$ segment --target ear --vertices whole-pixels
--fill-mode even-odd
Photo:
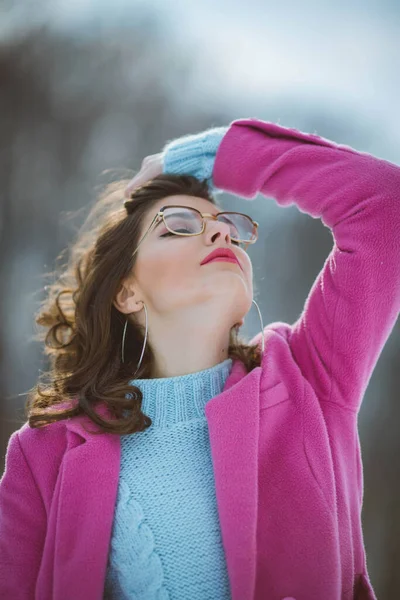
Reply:
[[[113,304],[117,310],[125,314],[128,314],[140,311],[143,307],[143,302],[138,299],[138,294],[134,287],[133,283],[126,280],[121,283],[118,291],[113,301]]]

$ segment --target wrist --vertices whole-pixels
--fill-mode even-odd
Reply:
[[[182,174],[188,174],[193,176],[200,180],[206,179],[211,190],[214,194],[223,191],[215,188],[212,178],[212,173],[216,155],[219,146],[223,138],[229,127],[216,127],[197,134],[188,135],[172,140],[165,145],[162,151],[163,169],[163,173]]]

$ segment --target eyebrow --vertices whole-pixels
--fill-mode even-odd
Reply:
[[[163,219],[161,219],[154,228],[153,227],[152,233],[154,233],[160,224],[163,223]],[[220,213],[225,211],[222,210],[218,210],[216,214],[213,216],[217,216]],[[187,206],[182,206],[182,208],[191,208],[193,207]],[[202,212],[201,210],[200,212]],[[207,212],[206,210],[205,212]],[[211,212],[210,214],[212,214]]]

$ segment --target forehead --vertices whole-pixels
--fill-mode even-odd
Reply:
[[[199,197],[181,194],[166,197],[157,202],[156,206],[156,210],[160,210],[163,206],[172,205],[188,206],[189,207],[195,208],[202,212],[208,212],[213,214],[217,214],[221,209],[215,205],[211,202],[203,198]]]

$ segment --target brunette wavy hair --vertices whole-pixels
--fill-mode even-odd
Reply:
[[[129,180],[120,180],[107,184],[96,200],[72,244],[63,252],[68,252],[68,259],[51,274],[54,280],[46,289],[46,296],[35,316],[35,323],[43,328],[33,339],[44,341],[44,353],[49,357],[50,369],[42,373],[36,386],[30,390],[24,408],[30,428],[37,428],[85,413],[99,428],[98,433],[108,432],[121,435],[145,431],[153,421],[141,411],[142,391],[129,382],[137,367],[144,341],[144,328],[130,319],[124,348],[125,362],[121,361],[121,343],[126,316],[117,310],[113,302],[121,283],[134,269],[136,256],[132,254],[139,241],[143,219],[158,200],[173,195],[185,194],[204,198],[217,205],[207,183],[190,176],[162,174],[135,190],[129,199],[124,199],[124,192]],[[241,360],[248,372],[262,363],[259,344],[250,345],[239,336],[237,328],[232,328],[227,357]],[[149,378],[153,371],[154,353],[148,341],[137,378]],[[103,402],[113,419],[105,419],[96,412],[95,406]]]

